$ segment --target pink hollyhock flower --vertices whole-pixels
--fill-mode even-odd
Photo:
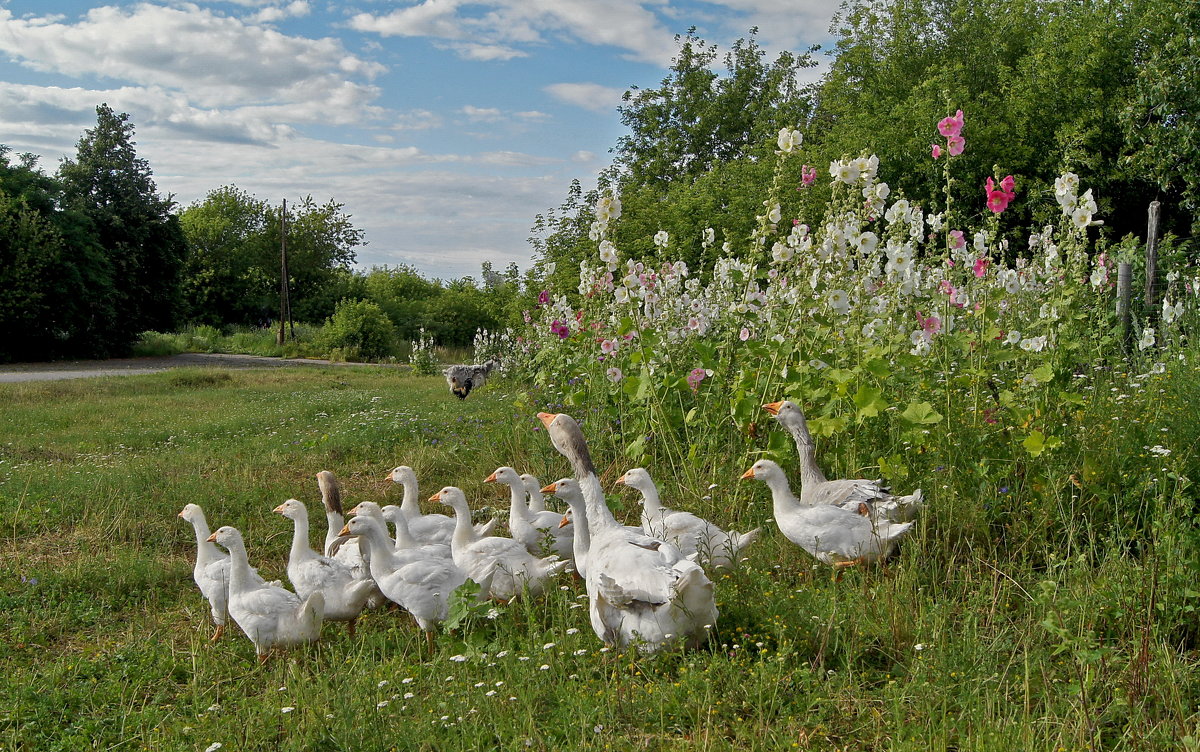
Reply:
[[[985,257],[976,260],[973,266],[974,275],[978,278],[982,278],[986,273],[990,265],[990,259]]]
[[[942,280],[939,286],[939,291],[953,298],[956,294],[956,289],[952,283],[948,280]]]
[[[931,151],[933,160],[939,159],[942,153],[941,145],[935,143],[931,145]]]
[[[699,384],[705,379],[707,374],[703,368],[696,368],[691,371],[687,377],[687,382],[692,391],[695,392],[698,388]]]
[[[960,108],[954,116],[949,116],[940,120],[937,127],[940,134],[948,138],[959,136],[964,124],[964,117],[963,112]]]
[[[570,335],[570,329],[566,324],[556,319],[551,323],[550,331],[560,337],[560,339],[567,339]]]
[[[965,148],[965,139],[959,136],[952,136],[947,139],[948,152],[950,156],[957,156],[962,154]]]
[[[928,317],[924,317],[919,310],[916,314],[919,323],[923,331],[930,335],[938,334],[942,327],[942,323],[939,317],[932,315]]]
[[[1010,199],[1008,194],[1001,191],[991,191],[987,193],[987,208],[994,213],[1001,213],[1007,208]]]
[[[600,346],[601,351],[606,355],[613,353],[616,348],[614,342],[606,339],[601,341]]]
[[[965,240],[963,231],[959,230],[952,230],[949,232],[950,246],[953,249],[962,249],[965,245]]]
[[[801,180],[802,184],[800,189],[810,187],[815,180],[817,176],[816,168],[808,165],[803,165],[801,171]]]
[[[743,342],[748,340],[751,335],[749,329],[743,326],[739,333],[739,339]]]
[[[1015,195],[1015,180],[1012,175],[1008,175],[1000,182],[1000,189],[1007,194],[1009,194],[1011,201],[1011,196]]]
[[[548,304],[549,300],[549,294],[547,290],[542,290],[538,296],[538,305],[544,305]]]

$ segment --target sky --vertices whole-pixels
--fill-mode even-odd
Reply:
[[[40,155],[42,167],[51,174],[96,120],[95,107],[102,102],[131,116],[138,156],[149,161],[159,192],[186,206],[221,186],[233,185],[273,204],[310,195],[318,203],[337,200],[368,240],[357,252],[358,267],[408,264],[429,278],[477,277],[485,259],[501,270],[513,261],[524,271],[532,262],[528,237],[536,215],[562,203],[573,178],[590,188],[612,157],[610,150],[625,131],[616,110],[626,89],[658,87],[677,49],[675,38],[694,26],[701,37],[725,49],[755,26],[768,53],[830,44],[829,26],[840,0],[352,0],[215,0],[130,2],[73,0],[0,0],[0,145]]]

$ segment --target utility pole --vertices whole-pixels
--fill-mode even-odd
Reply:
[[[285,321],[287,322],[290,332],[291,338],[295,340],[294,325],[291,320],[288,278],[287,255],[287,217],[286,198],[283,202],[281,225],[281,276],[280,299],[280,321],[276,344],[283,346],[285,339]]]

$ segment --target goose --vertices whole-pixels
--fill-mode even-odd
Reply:
[[[252,576],[243,536],[235,527],[223,526],[207,538],[207,542],[215,542],[226,548],[230,556],[230,571],[228,609],[230,615],[254,645],[259,663],[265,663],[273,647],[313,642],[319,638],[324,614],[324,598],[321,592],[314,592],[303,600],[295,594],[279,586],[266,583],[257,583]]]
[[[531,513],[536,514],[546,511],[544,495],[541,484],[537,477],[530,474],[526,473],[519,475],[522,481],[528,496],[528,508]]]
[[[193,579],[210,606],[210,610],[215,629],[210,641],[217,641],[223,634],[228,614],[228,595],[230,560],[229,555],[219,550],[209,539],[211,532],[202,508],[198,504],[189,503],[176,515],[191,524],[194,530],[197,544],[197,554],[193,572]],[[251,581],[260,585],[265,583],[257,571],[251,568],[249,575]]]
[[[642,527],[645,533],[674,543],[684,555],[699,554],[699,562],[718,568],[731,568],[737,560],[742,550],[759,538],[762,529],[756,528],[746,533],[728,532],[692,513],[670,509],[662,506],[657,488],[647,471],[643,468],[631,468],[615,482],[639,491],[643,498]]]
[[[341,489],[333,473],[329,471],[319,471],[316,476],[326,514],[327,526],[323,553],[349,567],[356,579],[370,581],[369,562],[359,548],[356,538],[339,538],[338,532],[344,524],[345,517],[341,500]],[[382,594],[375,593],[369,605],[373,608],[382,605]],[[327,613],[332,604],[327,604]],[[327,621],[333,619],[327,616]]]
[[[511,538],[493,537],[480,537],[470,523],[470,511],[463,491],[455,487],[445,487],[431,497],[430,501],[439,501],[455,510],[457,522],[451,546],[454,563],[464,570],[470,578],[482,587],[486,586],[489,597],[501,601],[510,601],[527,588],[531,595],[537,595],[543,590],[546,580],[566,568],[570,563],[553,556],[539,558],[529,553],[523,544]]]
[[[757,479],[766,483],[772,494],[775,519],[783,535],[820,561],[841,569],[884,558],[890,554],[899,540],[911,529],[913,522],[894,523],[886,519],[872,517],[866,503],[861,504],[858,512],[831,504],[810,504],[795,496],[781,467],[771,460],[759,460],[742,475],[742,479]]]
[[[346,622],[350,635],[355,633],[356,620],[366,606],[372,595],[382,595],[373,579],[359,579],[350,566],[337,559],[317,553],[309,546],[309,525],[307,511],[303,503],[295,499],[289,499],[272,510],[294,522],[294,534],[287,565],[287,576],[301,599],[318,592],[324,597],[324,620]]]
[[[590,546],[590,533],[588,527],[584,496],[578,482],[572,478],[563,478],[540,489],[543,493],[552,494],[567,503],[569,508],[568,515],[562,515],[561,525],[572,525],[574,532],[572,536],[573,552],[573,563],[576,574],[581,578],[587,579],[587,559]],[[573,517],[574,523],[570,522]]]
[[[582,432],[574,418],[565,414],[538,413],[538,417],[544,425],[555,449],[569,461],[584,498],[590,541],[585,568],[590,620],[595,633],[606,644],[626,645],[637,642],[641,651],[652,652],[677,641],[695,647],[706,640],[718,617],[712,583],[699,564],[682,556],[674,546],[618,524],[608,507]]]
[[[511,467],[502,466],[486,478],[484,483],[500,483],[510,488],[510,510],[509,527],[512,538],[522,543],[530,553],[536,556],[545,553],[546,548],[560,558],[568,560],[572,559],[574,524],[561,525],[562,515],[551,511],[543,511],[535,514],[530,512],[526,502],[527,493],[525,484],[520,475]]]
[[[357,536],[361,543],[371,550],[371,567],[372,575],[385,596],[411,613],[425,635],[431,653],[433,649],[433,630],[448,616],[450,595],[467,580],[466,572],[454,564],[452,560],[438,556],[418,555],[405,556],[396,552],[383,522],[370,515],[360,515],[351,519],[339,534]]]
[[[816,462],[814,443],[802,410],[789,399],[763,405],[763,409],[772,415],[793,436],[801,462],[800,502],[809,506],[826,504],[846,507],[852,511],[857,510],[860,503],[867,503],[873,516],[893,522],[905,522],[914,520],[924,505],[922,492],[919,488],[910,495],[898,497],[892,495],[876,481],[861,479],[828,480]]]
[[[407,519],[411,535],[422,543],[440,543],[449,545],[455,529],[455,521],[453,517],[438,513],[422,514],[419,504],[418,482],[415,473],[411,467],[403,465],[394,468],[384,479],[401,485],[404,490],[400,507]],[[475,526],[478,535],[485,537],[491,534],[497,521],[493,519]]]
[[[379,519],[384,525],[384,529],[386,534],[388,522],[395,527],[394,550],[397,554],[405,551],[414,550],[423,551],[425,556],[435,556],[446,559],[451,559],[451,550],[449,544],[423,544],[411,535],[407,519],[400,508],[394,505],[388,505],[381,508],[371,502],[362,502],[351,512],[358,514],[365,513],[373,517],[372,507],[380,510]]]

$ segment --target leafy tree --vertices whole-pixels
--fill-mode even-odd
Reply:
[[[141,330],[174,328],[179,310],[180,277],[186,246],[177,218],[172,213],[173,201],[158,196],[148,162],[136,156],[133,126],[127,114],[114,112],[106,103],[97,107],[97,127],[87,130],[78,143],[75,159],[64,159],[58,171],[63,206],[87,217],[95,238],[112,265],[113,303],[116,314],[109,331],[111,344],[117,350],[128,348]]]
[[[393,325],[381,308],[373,302],[362,300],[344,300],[337,304],[335,312],[325,323],[320,336],[319,345],[331,351],[337,350],[339,354],[348,359],[377,359],[393,353],[395,343],[395,334]]]

